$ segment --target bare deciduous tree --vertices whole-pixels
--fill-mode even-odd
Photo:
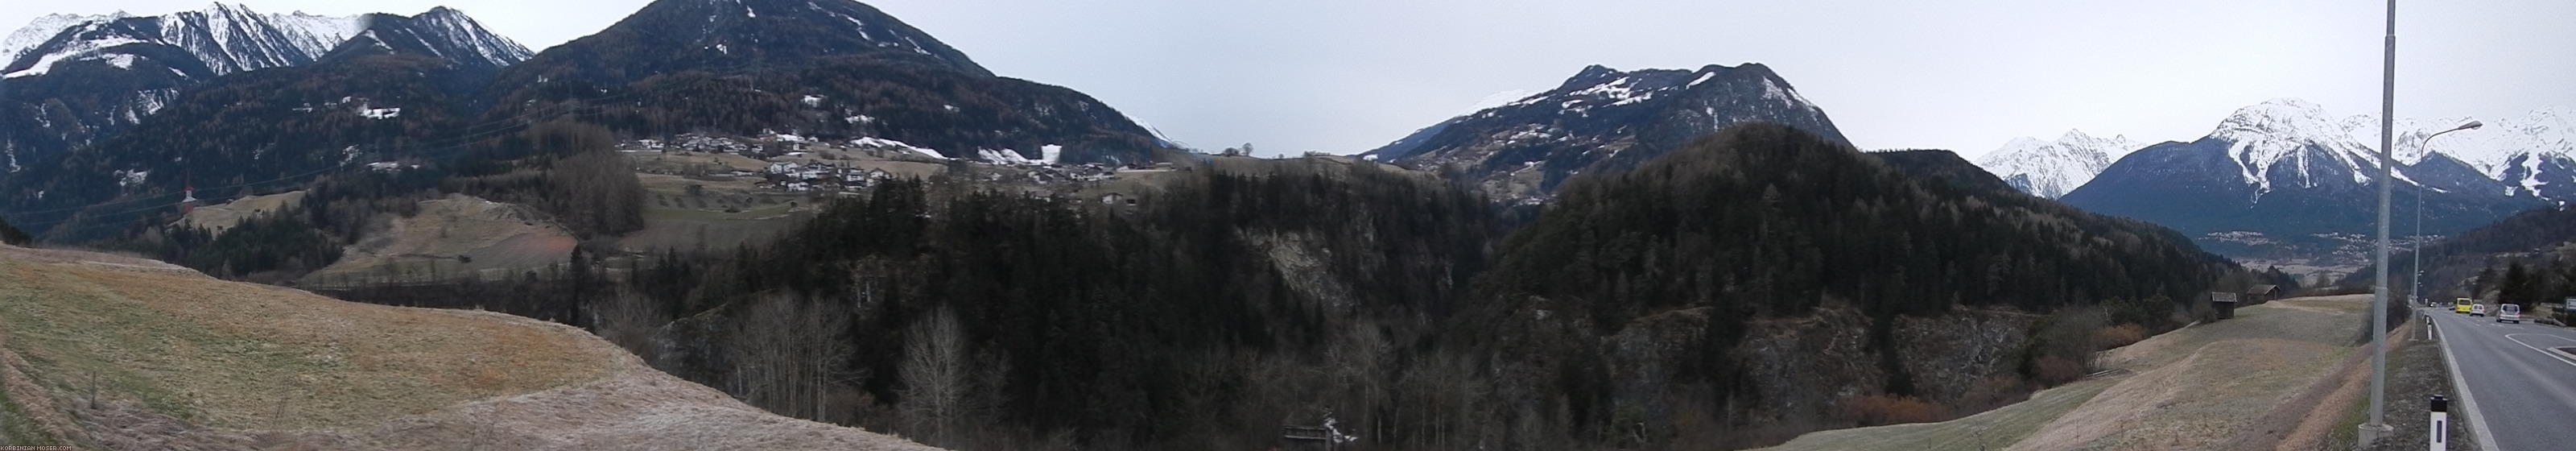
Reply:
[[[829,399],[843,378],[838,374],[853,353],[847,335],[852,322],[845,309],[835,304],[803,301],[791,295],[776,292],[755,296],[733,320],[733,332],[723,346],[732,365],[727,381],[730,391],[745,402],[784,415],[826,422],[833,421]]]
[[[952,439],[950,433],[968,409],[967,402],[970,381],[968,372],[969,354],[963,328],[951,312],[943,308],[929,316],[916,320],[906,335],[905,356],[899,371],[903,386],[900,392],[900,405],[908,420],[915,423],[928,443],[942,443]]]
[[[589,307],[599,336],[632,352],[649,364],[661,367],[661,358],[666,345],[662,331],[668,320],[658,303],[647,297],[622,288]]]

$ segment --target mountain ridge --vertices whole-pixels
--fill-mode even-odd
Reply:
[[[383,14],[324,16],[301,13],[263,14],[241,5],[216,3],[204,9],[149,16],[120,13],[104,15],[47,15],[11,33],[0,53],[0,105],[0,177],[68,151],[99,144],[152,117],[190,90],[224,77],[264,69],[301,66],[321,62],[362,34],[380,31],[408,37],[402,41],[429,54],[478,69],[465,72],[469,81],[526,58],[525,48],[479,25],[461,12],[441,6],[415,16]]]
[[[2046,198],[2057,198],[2085,184],[2115,161],[2144,145],[2123,135],[2115,135],[2109,138],[2097,138],[2078,130],[2071,130],[2054,141],[2043,141],[2028,137],[2016,138],[1980,159],[1977,163],[2022,191]]]
[[[1670,151],[1698,137],[1739,123],[1760,122],[1780,123],[1842,142],[1848,141],[1817,106],[1806,100],[1787,80],[1762,63],[1747,63],[1737,66],[1707,65],[1693,70],[1653,69],[1622,71],[1599,65],[1589,65],[1551,90],[1433,124],[1379,148],[1359,154],[1362,158],[1455,171],[1462,181],[1475,183],[1493,199],[1541,203],[1571,176],[1588,171],[1620,171]]]
[[[2350,248],[2356,240],[2369,235],[2376,220],[2378,157],[2351,126],[2362,121],[2334,119],[2316,104],[2294,99],[2277,99],[2237,110],[2198,140],[2153,144],[2127,155],[2060,200],[2090,211],[2151,221],[2187,233],[2209,249],[2235,258],[2311,266],[2328,273],[2345,271],[2367,262],[2367,256]],[[2437,153],[2412,164],[2399,163],[2393,170],[2396,215],[2412,216],[2419,201],[2423,206],[2423,234],[2441,235],[2477,227],[2515,213],[2552,202],[2529,191],[2517,191],[2480,173],[2474,165]]]
[[[475,101],[489,107],[486,118],[501,119],[552,108],[577,106],[597,96],[638,97],[633,105],[602,112],[598,121],[622,133],[661,135],[696,132],[749,135],[773,132],[825,139],[891,139],[953,155],[1014,154],[1037,161],[1046,146],[1061,146],[1063,162],[1147,162],[1161,140],[1104,102],[1072,89],[995,75],[936,38],[866,4],[848,0],[658,0],[601,31],[540,52],[526,62],[506,68]]]

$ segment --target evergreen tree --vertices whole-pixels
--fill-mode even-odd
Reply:
[[[32,242],[32,238],[24,232],[11,226],[5,221],[0,221],[0,244],[17,245],[26,245]]]

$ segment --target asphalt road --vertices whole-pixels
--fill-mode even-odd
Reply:
[[[2525,322],[2518,324],[2496,323],[2492,317],[2474,317],[2438,308],[2418,308],[2431,316],[2461,396],[2475,413],[2468,416],[2480,444],[2494,444],[2486,449],[2507,451],[2576,449],[2576,359],[2551,348],[2576,346],[2576,330]],[[2414,410],[2392,408],[2390,414],[2422,415],[2420,400],[2393,400],[2390,406],[2415,406]],[[2463,415],[2462,406],[2453,407],[2454,415]]]

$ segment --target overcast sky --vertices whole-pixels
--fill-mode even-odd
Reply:
[[[1976,157],[2017,136],[2055,137],[2070,128],[2149,141],[2197,139],[2234,109],[2276,97],[2308,98],[2340,115],[2378,111],[2383,3],[2365,0],[1961,1],[1438,1],[1322,0],[1291,2],[1176,0],[881,0],[868,2],[956,47],[999,74],[1079,89],[1193,146],[1211,149],[1251,142],[1266,153],[1364,151],[1456,114],[1498,91],[1546,91],[1590,63],[1626,70],[1762,62],[1779,71],[1862,148],[1941,148]],[[2513,116],[2544,107],[2576,107],[2576,0],[2449,0],[2401,10],[2399,117]],[[548,47],[596,31],[641,7],[646,0],[252,0],[247,5],[261,12],[416,13],[440,4],[456,8],[532,48]],[[201,0],[12,0],[0,5],[0,22],[14,28],[44,13],[160,13],[205,7]]]

